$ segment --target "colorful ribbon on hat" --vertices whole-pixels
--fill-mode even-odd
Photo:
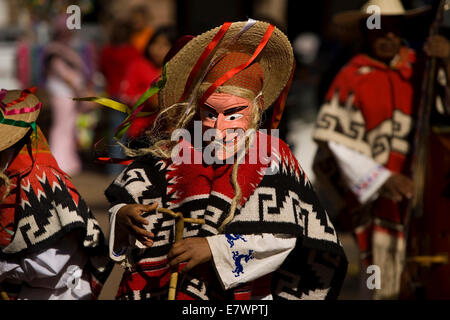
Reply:
[[[19,109],[14,109],[8,110],[8,108],[10,108],[19,103],[25,101],[29,94],[35,92],[36,88],[34,87],[23,90],[19,98],[6,104],[2,101],[6,95],[8,91],[9,90],[1,89],[0,94],[0,109],[3,111],[4,115],[14,115],[34,112],[35,111],[41,108],[42,104],[43,103],[38,103],[36,106],[32,107],[27,107]]]
[[[157,109],[151,112],[142,112],[142,110],[145,106],[144,103],[150,98],[157,93],[164,87],[167,80],[166,71],[166,66],[164,66],[161,75],[159,76],[151,83],[150,88],[143,93],[132,108],[124,104],[108,98],[100,97],[94,97],[72,98],[76,101],[85,101],[94,102],[110,108],[119,111],[128,115],[124,121],[116,128],[114,130],[114,139],[119,140],[125,135],[131,125],[131,122],[138,117],[144,117],[155,114],[158,110]],[[130,164],[133,160],[123,159],[119,159],[107,157],[97,157],[96,162],[104,164],[119,164],[126,165]],[[103,138],[96,142],[94,148],[104,139]]]
[[[35,94],[36,90],[37,90],[36,87],[32,87],[22,90],[21,94],[19,98],[10,102],[6,104],[6,108],[12,107],[14,105],[24,101],[28,96],[30,94]],[[0,94],[0,101],[3,100],[6,95],[8,91],[9,90],[3,89],[1,89]]]
[[[17,127],[25,128],[30,127],[33,131],[36,139],[35,140],[37,144],[38,135],[37,130],[37,126],[35,121],[31,122],[22,121],[20,120],[16,120],[5,118],[1,112],[0,113],[0,123]],[[32,156],[33,162],[33,167],[34,167],[36,156],[37,158],[37,149],[33,158]],[[39,107],[42,105],[38,103]]]
[[[18,109],[8,110],[6,109],[16,104],[25,100],[27,96],[35,90],[34,88],[30,88],[22,91],[20,98],[9,103],[5,105],[2,101],[6,95],[8,91],[3,88],[0,92],[0,109],[4,112],[0,114],[0,123],[13,126],[25,128],[29,127],[33,130],[36,137],[37,137],[37,132],[36,121],[28,122],[20,120],[9,119],[4,117],[4,115],[15,115],[29,113],[34,112],[42,107],[42,103],[39,103],[35,106],[30,108],[28,107]]]
[[[35,87],[31,87],[22,91],[19,98],[5,105],[2,101],[6,95],[8,91],[4,89],[1,90],[0,95],[0,108],[4,114],[0,113],[0,123],[13,126],[24,128],[30,127],[33,130],[35,138],[34,140],[36,145],[34,156],[32,156],[32,170],[35,164],[38,152],[37,148],[38,142],[38,134],[36,121],[28,122],[20,120],[9,119],[4,117],[4,115],[14,115],[21,114],[30,113],[34,112],[38,110],[42,107],[42,103],[39,102],[36,106],[30,108],[28,107],[18,109],[10,110],[6,110],[9,108],[21,102],[25,101],[29,94],[33,94],[37,91]]]
[[[189,93],[193,81],[196,76],[204,63],[211,53],[217,46],[225,35],[232,23],[226,21],[221,27],[211,41],[206,47],[202,53],[194,66],[191,71],[189,75],[185,85],[185,89],[179,101],[183,101]]]
[[[230,70],[226,73],[220,78],[218,79],[210,86],[199,100],[198,103],[199,105],[203,105],[204,103],[211,94],[216,91],[217,88],[230,79],[235,75],[246,68],[257,58],[259,54],[267,44],[273,32],[275,27],[270,24],[260,42],[258,46],[253,54],[247,62],[236,67]]]
[[[42,103],[35,104],[37,105],[31,108],[27,107],[19,109],[13,109],[7,110],[7,106],[2,103],[0,103],[0,109],[3,111],[4,115],[14,115],[27,113],[31,113],[35,111],[36,111],[42,107]]]
[[[102,157],[98,157],[96,160],[97,163],[108,164],[115,164],[128,165],[132,163],[134,161],[131,159],[122,159],[118,158]]]
[[[19,120],[15,120],[6,118],[0,112],[0,123],[23,128],[31,127],[37,136],[37,132],[36,123],[35,121],[31,122],[27,122]]]
[[[119,127],[115,135],[116,139],[121,139],[127,131],[131,124],[134,119],[139,116],[146,116],[140,111],[145,107],[144,103],[151,97],[159,92],[165,85],[167,80],[166,71],[166,66],[164,66],[162,72],[161,76],[159,77],[158,81],[155,80],[148,90],[142,94],[131,110],[131,112],[129,115]],[[155,113],[159,110],[156,110],[152,112],[146,113],[146,115],[150,115]]]
[[[230,23],[225,23],[221,28],[213,39],[200,56],[196,64],[191,71],[191,72],[185,86],[185,90],[182,96],[179,100],[179,102],[183,101],[186,97],[192,85],[192,81],[197,75],[200,70],[202,65],[214,48],[218,45],[228,29]],[[241,35],[251,28],[256,22],[256,20],[250,18],[237,34],[233,38],[224,48],[225,49],[229,48],[233,44],[239,39]],[[199,81],[201,83],[214,65],[225,56],[229,52],[226,52],[221,55],[210,61],[209,65],[204,71]],[[186,109],[185,114],[188,114],[191,110],[195,95],[193,94],[190,100]]]
[[[73,98],[73,100],[78,101],[85,101],[94,102],[129,115],[126,118],[115,130],[114,139],[120,140],[124,135],[127,131],[131,124],[132,120],[138,117],[145,117],[153,114],[157,112],[158,110],[151,112],[141,112],[145,105],[144,104],[148,99],[157,93],[163,88],[165,84],[167,79],[166,74],[166,67],[164,66],[163,70],[161,75],[153,81],[149,89],[144,92],[140,97],[132,108],[131,108],[124,104],[108,98],[100,97],[91,97]]]

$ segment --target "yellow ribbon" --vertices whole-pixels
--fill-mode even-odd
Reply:
[[[105,106],[118,111],[129,114],[131,113],[131,110],[128,106],[124,104],[108,98],[100,97],[82,97],[80,98],[73,98],[73,100],[78,101],[83,101],[94,102]]]
[[[94,102],[110,108],[129,115],[132,113],[132,109],[128,107],[128,106],[124,104],[108,98],[100,97],[82,97],[80,98],[73,98],[73,100],[78,101],[83,101]],[[135,116],[138,117],[145,117],[150,115],[154,113],[155,112],[140,112]]]

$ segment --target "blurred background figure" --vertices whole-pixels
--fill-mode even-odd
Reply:
[[[102,51],[100,59],[101,70],[106,80],[108,91],[108,96],[132,107],[139,97],[150,87],[151,83],[160,73],[162,66],[162,62],[158,62],[158,55],[164,54],[170,49],[172,41],[169,28],[176,34],[176,27],[164,28],[158,32],[159,36],[155,37],[155,29],[153,22],[157,23],[156,27],[174,23],[170,15],[171,1],[152,1],[132,0],[128,1],[118,0],[108,6],[103,18],[105,27],[109,32],[109,43]],[[107,110],[108,128],[108,136],[124,121],[126,115],[114,110]],[[112,158],[123,158],[124,154],[121,147],[110,136],[108,142],[108,155]],[[108,164],[105,169],[110,175],[118,174],[124,167],[120,165]],[[153,97],[153,104],[157,104],[157,98]],[[159,14],[153,18],[153,11]],[[126,143],[126,136],[120,142]],[[149,46],[153,53],[149,53]]]
[[[72,33],[66,26],[66,16],[58,16],[52,26],[53,33],[52,40],[45,49],[45,56],[44,60],[46,79],[46,88],[48,93],[52,114],[52,124],[50,129],[49,140],[50,147],[55,158],[62,169],[70,175],[75,175],[81,172],[82,166],[80,158],[77,151],[77,143],[75,130],[77,118],[79,112],[82,104],[72,100],[73,97],[89,96],[93,86],[88,78],[88,70],[81,57],[72,47]]]
[[[338,73],[331,85],[318,115],[314,135],[319,147],[315,160],[316,176],[320,177],[319,186],[327,190],[327,197],[334,206],[342,226],[353,231],[360,250],[361,266],[361,292],[376,299],[397,299],[405,294],[402,280],[405,266],[412,258],[409,254],[409,216],[413,198],[417,190],[416,176],[420,173],[410,163],[418,155],[417,143],[413,138],[418,128],[423,127],[424,117],[417,117],[421,93],[430,90],[421,88],[423,70],[418,60],[422,50],[413,51],[405,37],[408,26],[416,24],[423,18],[432,16],[431,7],[422,7],[406,11],[400,1],[369,0],[360,10],[347,11],[336,15],[334,22],[350,30],[360,27],[362,38],[361,52],[353,57]],[[376,265],[381,271],[379,288],[372,290],[366,284],[366,271],[370,265]],[[371,5],[381,8],[380,27],[369,28],[367,8]],[[418,237],[417,241],[422,242],[423,237]],[[422,197],[423,190],[419,192]]]
[[[125,76],[130,64],[134,63],[136,60],[143,59],[141,54],[130,42],[132,27],[130,21],[114,20],[111,24],[109,32],[109,41],[101,50],[99,62],[99,68],[106,80],[106,91],[109,97],[113,99],[120,99],[121,83],[125,77]]]
[[[162,26],[157,29],[154,34],[145,47],[144,55],[131,62],[126,71],[121,83],[121,101],[132,107],[143,93],[150,87],[150,84],[158,78],[162,71],[164,59],[174,43],[178,38],[177,29],[173,26]],[[151,117],[134,118],[127,134],[130,139],[137,139],[144,132],[148,125]],[[143,110],[143,112],[153,110],[158,107],[158,95],[155,95],[150,98]]]
[[[134,6],[130,9],[129,20],[132,24],[132,28],[131,41],[132,45],[142,53],[144,53],[147,44],[153,35],[154,29],[151,24],[152,18],[150,10],[148,5],[142,3]]]
[[[101,51],[99,65],[101,71],[105,78],[107,95],[114,100],[121,101],[121,84],[131,64],[138,60],[143,59],[141,52],[132,45],[131,41],[131,37],[133,29],[132,22],[128,19],[124,20],[120,19],[113,19],[109,28],[109,43],[104,46]],[[108,132],[112,133],[125,119],[125,114],[115,110],[108,110],[106,116],[107,120]],[[120,147],[116,145],[114,140],[110,137],[108,141],[108,148],[109,156],[113,158],[119,158],[124,156]],[[117,173],[121,170],[121,166],[111,165],[107,165],[106,171],[111,174]]]
[[[159,27],[153,36],[146,45],[143,55],[131,61],[122,79],[120,91],[121,100],[129,105],[133,105],[138,99],[149,87],[149,86],[154,79],[161,74],[164,58],[178,37],[176,28],[172,26]]]

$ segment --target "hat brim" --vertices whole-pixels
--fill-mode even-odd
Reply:
[[[30,127],[23,128],[2,123],[0,123],[0,152],[10,147],[22,139],[31,129]],[[40,109],[31,112],[14,115],[4,115],[3,110],[0,109],[2,116],[8,119],[19,121],[30,122],[34,122],[38,117]],[[16,109],[33,106],[37,105],[39,102],[38,98],[33,94],[29,93],[23,102],[18,103],[13,107]],[[17,90],[8,91],[2,101],[5,105],[20,98],[21,92],[23,91]]]
[[[351,11],[346,11],[336,14],[333,18],[333,23],[339,26],[348,27],[353,27],[359,23],[362,19],[366,19],[372,15],[370,14],[364,13],[359,10],[349,10]],[[386,14],[382,14],[382,16],[395,16],[407,18],[407,19],[416,17],[425,13],[431,10],[431,6],[425,6],[423,7],[417,8],[409,10],[406,10],[404,14],[391,14],[393,15]]]
[[[263,92],[264,98],[264,109],[267,109],[279,96],[289,79],[293,66],[294,59],[292,47],[287,37],[276,27],[273,33],[267,44],[261,52],[255,61],[259,62],[263,70],[264,74]],[[185,89],[186,82],[191,71],[201,54],[211,41],[221,27],[217,27],[202,34],[194,38],[190,41],[167,63],[166,68],[167,81],[165,87],[159,92],[159,100],[162,108],[168,107],[178,102],[182,95]],[[257,21],[251,28],[241,35],[239,39],[236,43],[230,45],[225,49],[229,52],[243,52],[251,56],[255,51],[267,29],[269,27],[269,23]],[[198,83],[210,61],[224,52],[224,48],[242,28],[246,22],[235,22],[230,27],[223,38],[220,44],[203,65],[193,83]]]

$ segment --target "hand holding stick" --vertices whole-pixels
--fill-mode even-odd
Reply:
[[[162,208],[158,208],[157,211],[173,216],[175,219],[175,241],[177,242],[183,240],[184,223],[186,222],[188,223],[205,224],[205,219],[188,218],[184,218],[181,212],[176,213],[169,209]],[[170,281],[169,286],[169,295],[168,300],[175,300],[176,292],[178,277],[178,263],[176,266],[176,271],[171,273]]]

